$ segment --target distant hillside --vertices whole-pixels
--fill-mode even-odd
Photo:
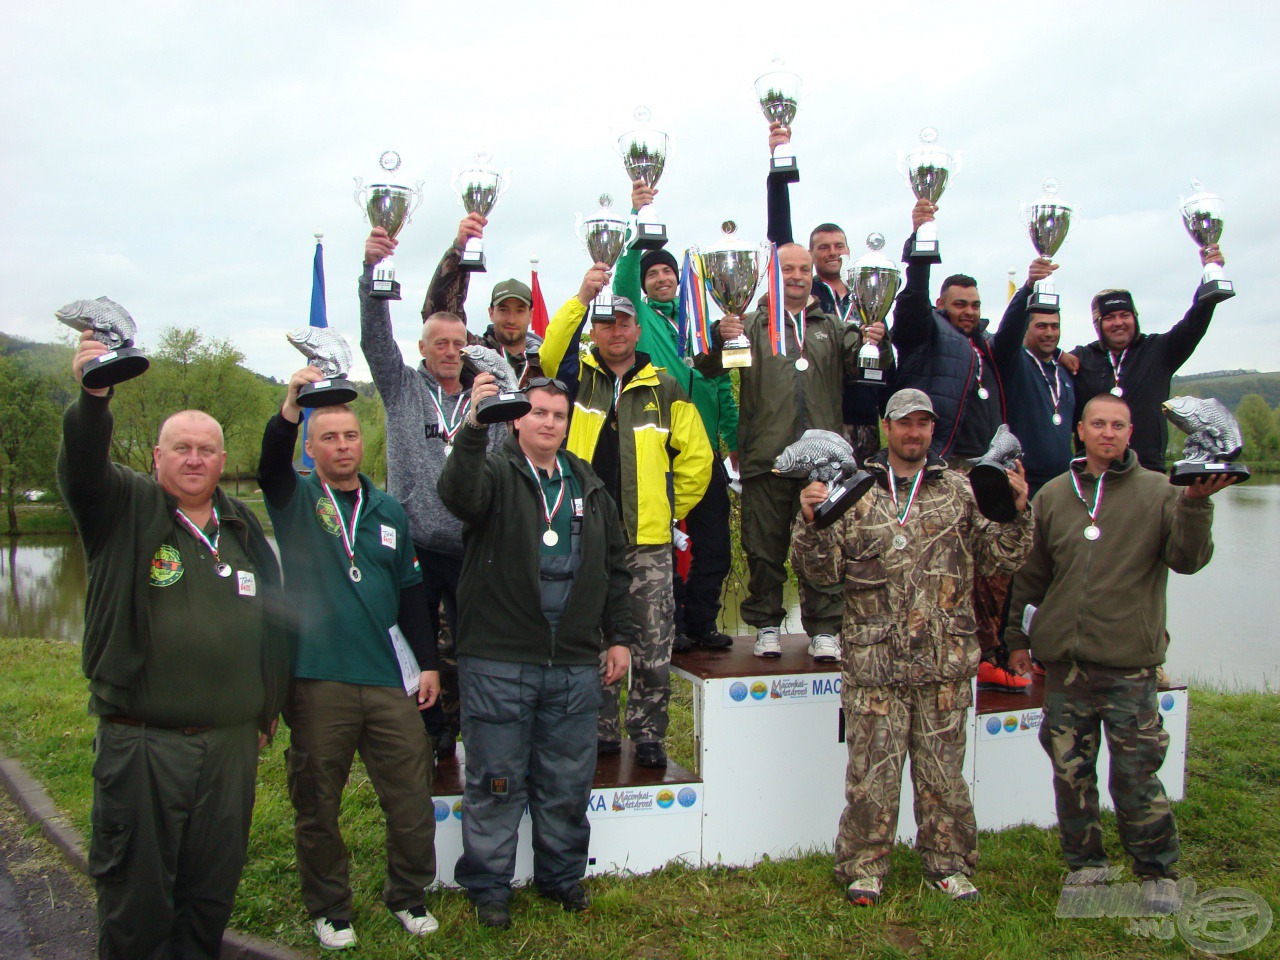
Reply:
[[[1270,408],[1280,407],[1280,372],[1259,373],[1255,371],[1244,371],[1215,375],[1199,375],[1188,377],[1174,377],[1172,384],[1172,395],[1189,395],[1201,397],[1212,397],[1220,400],[1233,411],[1246,394],[1260,394],[1265,400]]]
[[[0,355],[14,356],[26,367],[40,373],[52,375],[57,378],[69,375],[71,362],[74,352],[70,346],[57,343],[44,343],[0,333]]]

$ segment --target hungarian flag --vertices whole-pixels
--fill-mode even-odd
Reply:
[[[322,234],[316,233],[315,237],[316,243],[313,261],[312,287],[309,326],[323,328],[328,326],[323,263]],[[314,469],[314,461],[306,452],[307,425],[311,410],[304,407],[302,425],[302,464],[309,469]]]
[[[545,336],[546,330],[549,323],[549,316],[540,286],[537,269],[538,259],[531,258],[532,275],[531,286],[533,303],[531,308],[532,312],[531,325],[533,332],[539,336]]]

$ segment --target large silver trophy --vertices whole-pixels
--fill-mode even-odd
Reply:
[[[781,123],[790,128],[798,108],[798,100],[802,86],[800,77],[796,74],[782,69],[783,61],[776,57],[772,64],[774,69],[755,80],[755,90],[762,110],[767,120]],[[795,182],[799,180],[798,166],[794,152],[789,144],[772,155],[770,162],[770,173],[783,175],[786,182]]]
[[[927,127],[920,132],[920,145],[907,154],[899,156],[898,169],[906,179],[917,200],[926,199],[937,205],[950,181],[958,174],[962,155],[946,151],[937,146],[938,132],[935,128]],[[932,221],[921,225],[915,236],[910,256],[935,260],[940,260],[940,254],[936,224]]]
[[[1218,243],[1222,234],[1224,205],[1220,196],[1203,191],[1201,182],[1197,179],[1191,179],[1191,187],[1194,192],[1190,198],[1179,198],[1183,220],[1186,230],[1202,250],[1209,245]],[[1196,292],[1196,302],[1206,301],[1216,303],[1233,297],[1235,293],[1232,282],[1226,279],[1223,268],[1217,264],[1211,263],[1204,266],[1201,285]]]
[[[593,217],[585,219],[579,214],[576,219],[576,233],[594,263],[603,263],[612,270],[624,247],[628,226],[627,221],[616,216],[611,210],[612,198],[606,194],[599,196],[599,209]],[[591,320],[611,321],[615,318],[614,299],[607,282],[593,301],[589,311]]]
[[[649,126],[651,115],[647,107],[641,106],[634,111],[636,127],[619,137],[618,146],[627,174],[632,181],[640,180],[650,187],[656,187],[670,153],[670,136]],[[654,218],[653,206],[652,202],[637,212],[634,234],[629,246],[634,249],[654,250],[662,248],[668,241],[666,226]]]
[[[845,278],[864,331],[870,324],[883,323],[903,282],[901,269],[883,253],[886,238],[875,231],[867,237],[866,244],[869,251],[847,268]],[[866,343],[865,338],[858,356],[857,381],[879,387],[886,386],[885,373],[880,364],[880,348],[878,344]]]
[[[1022,219],[1027,227],[1031,241],[1040,258],[1051,261],[1066,239],[1074,211],[1073,207],[1065,204],[1058,198],[1059,182],[1050,177],[1042,182],[1043,196],[1033,204],[1023,204],[1022,209]],[[1036,281],[1027,310],[1036,313],[1060,313],[1060,301],[1052,276]]]
[[[355,202],[365,211],[367,220],[373,227],[382,227],[391,239],[396,239],[422,201],[422,181],[418,181],[413,188],[391,183],[376,183],[366,186],[362,178],[356,177]],[[370,294],[375,299],[400,300],[400,284],[395,279],[395,269],[390,256],[374,264]],[[380,154],[379,165],[384,174],[396,173],[401,165],[400,155],[392,149]]]
[[[484,150],[475,154],[473,165],[455,174],[452,187],[458,193],[461,204],[468,214],[475,213],[487,218],[500,196],[510,187],[510,170],[500,172],[491,167],[492,155]],[[459,268],[466,271],[486,272],[486,263],[482,238],[469,237],[460,256]]]
[[[744,316],[759,283],[770,249],[767,244],[745,242],[736,237],[736,223],[726,220],[722,225],[722,237],[705,251],[693,250],[699,255],[703,265],[708,293],[725,314]],[[745,333],[724,342],[721,353],[721,365],[726,368],[743,368],[751,365],[751,345]]]
[[[77,300],[62,307],[54,313],[57,320],[77,331],[93,331],[93,338],[107,347],[108,351],[86,362],[82,368],[81,381],[84,387],[91,390],[104,389],[137,377],[149,369],[149,361],[140,349],[133,346],[137,331],[136,322],[124,307],[104,296],[93,300]]]
[[[305,385],[298,390],[297,404],[306,409],[354,402],[359,393],[346,377],[352,365],[353,353],[349,344],[342,335],[327,327],[305,327],[286,333],[287,341],[306,357],[310,365],[320,370],[325,379]]]
[[[1172,398],[1162,404],[1166,418],[1187,436],[1184,444],[1183,457],[1174,464],[1170,471],[1171,484],[1185,486],[1200,480],[1221,476],[1233,477],[1237,483],[1246,481],[1251,475],[1249,466],[1235,462],[1243,450],[1244,440],[1240,427],[1226,406],[1217,399],[1182,396]]]

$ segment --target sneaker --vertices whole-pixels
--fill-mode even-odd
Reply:
[[[621,742],[617,740],[605,739],[598,739],[597,744],[597,757],[615,756],[621,753]]]
[[[782,655],[778,627],[763,627],[758,629],[753,651],[754,656],[761,658],[778,658]]]
[[[967,876],[961,873],[957,873],[935,881],[935,887],[949,896],[952,900],[964,902],[976,902],[981,900],[980,892]]]
[[[504,900],[486,902],[477,905],[477,920],[483,926],[496,929],[508,929],[511,925],[511,918],[508,903]]]
[[[713,629],[706,634],[690,635],[688,639],[696,647],[708,650],[723,650],[731,648],[733,644],[733,637]]]
[[[833,662],[839,660],[841,655],[841,648],[839,640],[835,636],[828,634],[820,634],[813,637],[807,649],[808,654],[817,662]]]
[[[559,904],[565,912],[581,912],[587,910],[590,905],[590,898],[580,884],[574,883],[571,887],[555,890],[539,890],[540,895],[547,899]]]
[[[849,884],[845,893],[845,897],[848,902],[856,906],[872,906],[880,899],[882,887],[882,878],[874,876],[869,876],[855,880]]]
[[[415,906],[404,910],[393,911],[393,915],[401,922],[407,932],[415,936],[422,937],[439,930],[439,924],[435,917],[423,906]]]
[[[314,931],[321,946],[327,950],[341,950],[350,948],[356,945],[357,939],[350,921],[341,920],[333,920],[322,917],[314,921]]]
[[[1030,678],[1016,675],[1005,669],[983,660],[979,665],[977,676],[979,690],[996,691],[1010,693],[1027,693],[1032,683]]]
[[[1168,916],[1177,912],[1181,905],[1181,893],[1175,880],[1167,878],[1146,879],[1142,884],[1143,905],[1146,913],[1150,915]]]
[[[668,758],[662,742],[652,741],[635,744],[635,761],[638,766],[653,768],[665,768],[668,764]]]
[[[1046,677],[1046,669],[1044,665],[1037,660],[1032,660],[1032,672],[1033,676]]]

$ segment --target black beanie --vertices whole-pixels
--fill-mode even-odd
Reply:
[[[680,267],[675,257],[665,249],[650,250],[641,257],[640,270],[642,289],[650,267],[664,264],[670,267],[676,275],[678,282],[680,275]]]

